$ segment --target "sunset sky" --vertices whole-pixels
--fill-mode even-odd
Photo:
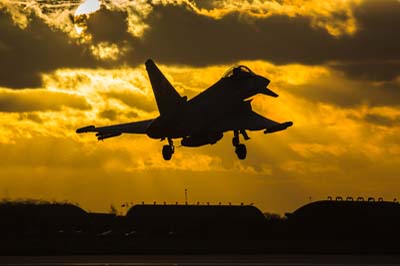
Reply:
[[[184,202],[184,189],[188,189],[190,202],[253,203],[262,210],[281,213],[292,211],[312,199],[322,199],[328,196],[383,197],[389,201],[400,196],[400,0],[179,0],[51,1],[0,0],[0,198],[72,201],[89,211],[108,211],[111,204],[118,206],[125,202]],[[85,125],[106,125],[157,117],[158,111],[144,65],[147,58],[152,58],[179,92],[190,98],[215,83],[231,65],[242,64],[271,80],[270,89],[279,94],[279,99],[260,95],[254,97],[253,109],[261,114],[279,122],[294,121],[294,126],[285,131],[267,135],[261,132],[250,132],[251,141],[246,142],[248,154],[246,161],[238,161],[231,143],[233,132],[226,132],[223,140],[214,145],[197,148],[178,148],[171,161],[165,163],[161,154],[162,142],[140,135],[125,135],[100,142],[92,135],[77,135],[74,130]]]

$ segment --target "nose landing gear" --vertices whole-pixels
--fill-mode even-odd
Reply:
[[[240,143],[239,134],[240,133],[244,136],[245,141],[246,140],[250,139],[247,134],[244,130],[240,130],[240,132],[237,130],[234,130],[234,136],[232,140],[232,143],[235,148],[235,152],[239,160],[243,160],[246,158],[247,154],[247,150],[245,145]]]
[[[164,145],[162,151],[162,153],[164,160],[168,161],[171,160],[172,156],[174,152],[174,147],[172,139],[168,138],[168,145]]]

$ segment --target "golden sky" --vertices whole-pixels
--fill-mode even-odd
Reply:
[[[60,1],[0,0],[0,198],[21,199],[65,200],[78,203],[88,211],[107,211],[111,203],[118,207],[125,202],[184,202],[184,188],[189,190],[189,202],[253,203],[264,211],[284,213],[293,210],[312,199],[321,199],[330,196],[381,196],[389,200],[399,196],[400,176],[400,2],[396,0],[264,0],[161,0],[77,1]],[[180,94],[192,97],[217,81],[229,67],[235,64],[245,64],[255,72],[271,79],[270,88],[279,94],[279,98],[256,96],[252,104],[256,111],[276,121],[294,121],[294,126],[285,131],[269,135],[258,132],[250,132],[251,141],[246,142],[249,157],[244,161],[238,161],[231,144],[232,132],[227,132],[224,139],[215,145],[198,148],[178,148],[172,160],[165,163],[161,155],[162,142],[137,135],[125,135],[99,143],[93,135],[75,135],[75,128],[87,125],[103,125],[147,119],[159,115],[143,63],[148,58],[153,58]]]

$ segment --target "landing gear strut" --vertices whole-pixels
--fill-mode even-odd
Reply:
[[[169,159],[170,161],[174,152],[174,147],[172,139],[168,138],[168,143],[169,143],[168,145],[164,145],[162,151],[162,153],[164,160],[168,161]]]
[[[232,143],[235,148],[235,152],[238,158],[238,159],[243,160],[245,159],[247,154],[247,150],[245,145],[240,143],[239,134],[240,133],[243,135],[244,139],[246,140],[250,139],[249,138],[247,134],[244,130],[240,130],[240,132],[237,130],[234,130],[234,136],[232,140]]]

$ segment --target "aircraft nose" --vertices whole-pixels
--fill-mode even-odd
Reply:
[[[264,77],[260,76],[259,77],[259,81],[261,89],[261,93],[272,97],[278,97],[278,95],[274,92],[272,90],[268,89],[268,86],[270,82],[270,80]]]
[[[270,81],[270,80],[262,76],[257,76],[257,84],[258,84],[257,86],[261,88],[265,88],[269,85]]]
[[[265,87],[267,87],[269,85],[270,81],[269,79],[265,78],[264,77]]]

